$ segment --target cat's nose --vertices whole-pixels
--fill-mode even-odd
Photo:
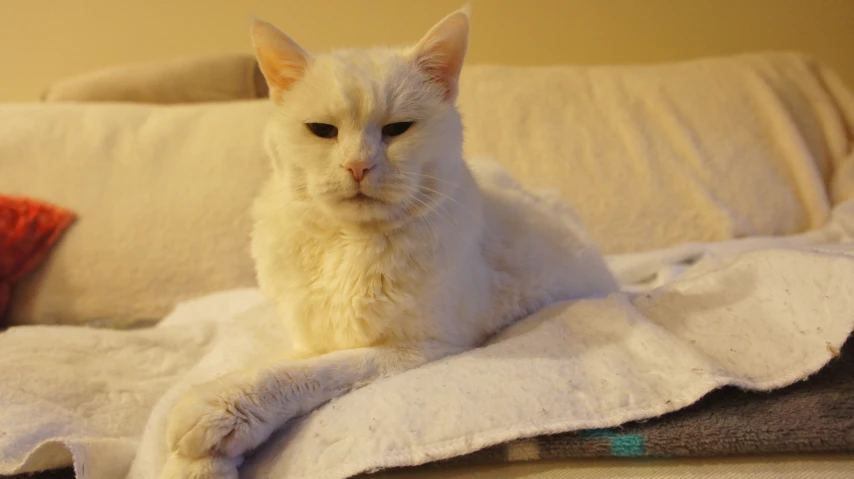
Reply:
[[[350,171],[353,177],[357,182],[361,182],[365,175],[373,166],[369,163],[360,159],[355,161],[350,161],[342,165],[342,167]]]

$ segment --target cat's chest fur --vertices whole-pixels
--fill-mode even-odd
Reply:
[[[331,351],[382,345],[403,346],[432,341],[464,347],[473,347],[495,331],[555,301],[609,293],[618,289],[597,248],[586,239],[579,223],[561,202],[534,198],[497,166],[477,166],[479,186],[471,184],[434,209],[433,216],[413,217],[398,231],[381,233],[338,226],[311,228],[310,213],[280,206],[284,203],[274,195],[282,189],[271,183],[255,204],[252,248],[260,286],[267,297],[272,300],[294,339],[294,346],[310,356]]]
[[[261,283],[282,297],[279,308],[299,347],[315,354],[337,349],[363,347],[418,338],[426,321],[418,316],[431,290],[431,255],[411,232],[390,235],[335,232],[278,234],[270,230],[271,240],[262,256],[265,264],[259,264],[259,275],[268,274]]]

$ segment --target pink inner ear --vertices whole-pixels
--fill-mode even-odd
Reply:
[[[420,67],[433,81],[444,89],[445,98],[449,99],[453,97],[456,90],[456,75],[452,66],[427,58],[420,62]]]
[[[272,51],[265,49],[259,49],[257,55],[259,66],[266,79],[272,86],[282,90],[289,90],[293,85],[302,75],[303,71],[303,67],[283,62],[278,52]]]
[[[455,12],[444,19],[431,29],[416,47],[416,60],[420,69],[426,73],[438,84],[444,88],[446,99],[453,100],[456,94],[458,79],[467,48],[468,32],[468,17],[462,12]]]
[[[463,51],[455,51],[457,47],[444,38],[429,45],[423,50],[419,52],[416,61],[420,69],[429,76],[434,83],[443,88],[445,99],[453,102],[457,91],[457,83],[461,68]]]
[[[263,21],[256,21],[253,28],[253,38],[259,67],[272,90],[287,91],[301,78],[304,73],[308,59],[306,53],[292,40],[273,26]],[[276,96],[276,92],[271,90],[271,96]]]

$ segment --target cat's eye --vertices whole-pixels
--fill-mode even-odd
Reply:
[[[306,125],[309,131],[313,134],[318,137],[327,139],[336,138],[338,134],[338,130],[336,126],[328,124],[322,123],[307,123]]]
[[[412,126],[414,122],[398,122],[392,123],[383,126],[382,131],[382,136],[393,137],[398,136],[404,133]]]

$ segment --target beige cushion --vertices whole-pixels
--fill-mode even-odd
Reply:
[[[253,56],[245,54],[219,54],[175,59],[166,61],[116,66],[103,69],[58,81],[48,87],[42,96],[45,102],[126,102],[167,104],[241,100],[267,97],[268,88]]]
[[[606,252],[613,253],[664,247],[687,241],[713,241],[753,235],[783,235],[817,227],[826,221],[831,203],[825,190],[834,170],[851,155],[854,101],[834,76],[809,59],[798,55],[768,54],[643,67],[561,67],[547,68],[482,67],[465,70],[461,88],[461,102],[470,153],[497,158],[528,186],[556,189],[572,202]],[[838,187],[838,200],[854,193],[854,187]]]
[[[852,171],[851,121],[844,113],[845,93],[819,66],[799,56],[773,55],[711,60],[653,67],[547,68],[472,67],[464,73],[460,101],[467,126],[467,151],[495,156],[530,186],[556,188],[573,203],[607,252],[637,251],[688,241],[715,240],[755,234],[789,234],[822,224],[831,205],[824,186],[832,180],[843,197],[849,191],[834,172]],[[212,291],[254,285],[254,272],[248,252],[248,206],[268,168],[261,142],[263,126],[271,110],[266,100],[183,106],[62,104],[0,106],[0,192],[30,195],[76,210],[80,218],[37,274],[24,283],[13,299],[11,322],[76,323],[98,319],[158,318],[176,302]]]

